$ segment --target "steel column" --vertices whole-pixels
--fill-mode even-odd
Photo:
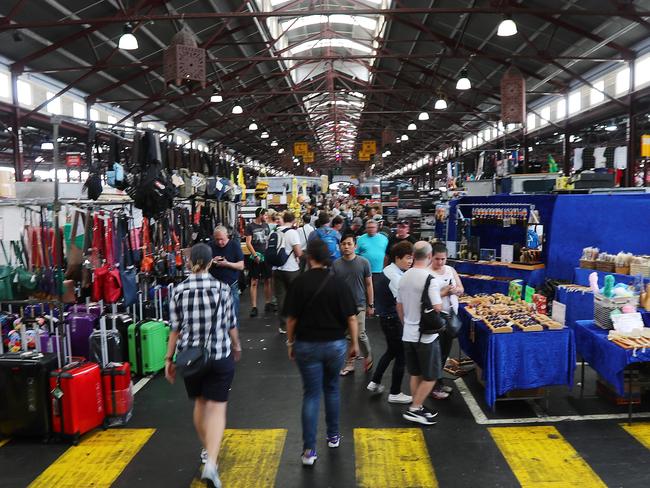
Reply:
[[[11,73],[11,84],[13,108],[13,149],[15,176],[16,182],[23,181],[23,169],[24,165],[23,156],[23,141],[21,123],[21,112],[18,99],[18,78],[20,76],[16,73]]]
[[[636,118],[634,108],[634,101],[635,97],[634,93],[635,85],[635,64],[633,59],[628,64],[630,74],[629,79],[628,112],[627,141],[628,157],[627,168],[624,172],[623,178],[621,182],[621,186],[631,187],[635,186],[635,177],[637,150]]]

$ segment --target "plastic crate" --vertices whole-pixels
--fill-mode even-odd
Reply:
[[[639,300],[639,296],[631,297],[621,297],[609,298],[599,294],[594,294],[594,320],[596,325],[604,329],[613,329],[613,323],[611,317],[611,313],[618,309],[620,309],[626,305],[638,306]]]

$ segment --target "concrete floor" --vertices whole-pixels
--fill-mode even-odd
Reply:
[[[385,395],[372,396],[364,389],[369,379],[359,368],[352,377],[342,378],[342,442],[339,450],[328,450],[324,443],[324,423],[322,419],[319,434],[319,459],[313,469],[303,468],[298,460],[301,450],[300,408],[301,402],[301,381],[295,365],[286,358],[285,337],[277,333],[277,320],[273,315],[249,319],[247,305],[243,300],[241,329],[244,349],[243,359],[238,365],[229,405],[228,429],[286,429],[287,433],[274,486],[296,488],[357,487],[354,433],[355,428],[415,428],[400,417],[404,407],[387,404]],[[480,426],[456,387],[450,399],[431,403],[440,412],[438,425],[421,429],[439,486],[459,487],[508,487],[521,485],[518,476],[497,446],[489,430],[489,422],[500,419],[531,419],[546,415],[620,414],[626,411],[594,398],[580,399],[577,389],[556,388],[552,390],[548,412],[544,412],[544,403],[519,401],[499,404],[495,413],[489,412],[482,399],[482,390],[472,373],[463,379],[468,390],[488,422]],[[191,424],[191,406],[180,383],[172,387],[159,374],[146,384],[136,395],[134,416],[128,428],[155,428],[155,432],[123,470],[112,486],[118,488],[146,486],[176,488],[190,486],[198,468],[199,444]],[[650,486],[650,444],[646,447],[620,427],[623,419],[541,423],[556,426],[560,436],[569,443],[605,486],[646,488]],[[0,448],[0,487],[15,488],[27,486],[69,448],[65,445],[55,444],[46,445],[24,440],[12,440]],[[376,357],[383,351],[384,343],[377,321],[369,320],[368,330]],[[593,393],[593,373],[587,376],[587,398]],[[650,403],[646,397],[644,405],[634,411],[650,411]],[[68,486],[104,486],[76,482]],[[645,425],[650,419],[633,421]],[[530,481],[525,486],[543,486]],[[561,483],[552,486],[579,486]],[[491,426],[505,427],[508,423]]]

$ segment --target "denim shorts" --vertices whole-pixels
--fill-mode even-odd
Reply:
[[[209,361],[205,371],[201,374],[184,379],[186,390],[189,398],[192,399],[199,397],[209,400],[219,402],[226,402],[233,379],[235,370],[234,358],[232,354],[226,358]]]

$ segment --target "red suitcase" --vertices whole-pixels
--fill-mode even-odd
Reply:
[[[73,362],[50,374],[50,381],[52,408],[52,429],[54,433],[70,439],[76,443],[80,436],[102,425],[104,421],[104,406],[99,365],[81,360]]]
[[[105,414],[108,426],[124,425],[129,421],[132,415],[133,407],[133,391],[132,387],[130,367],[129,363],[109,363],[101,372],[104,397]]]

